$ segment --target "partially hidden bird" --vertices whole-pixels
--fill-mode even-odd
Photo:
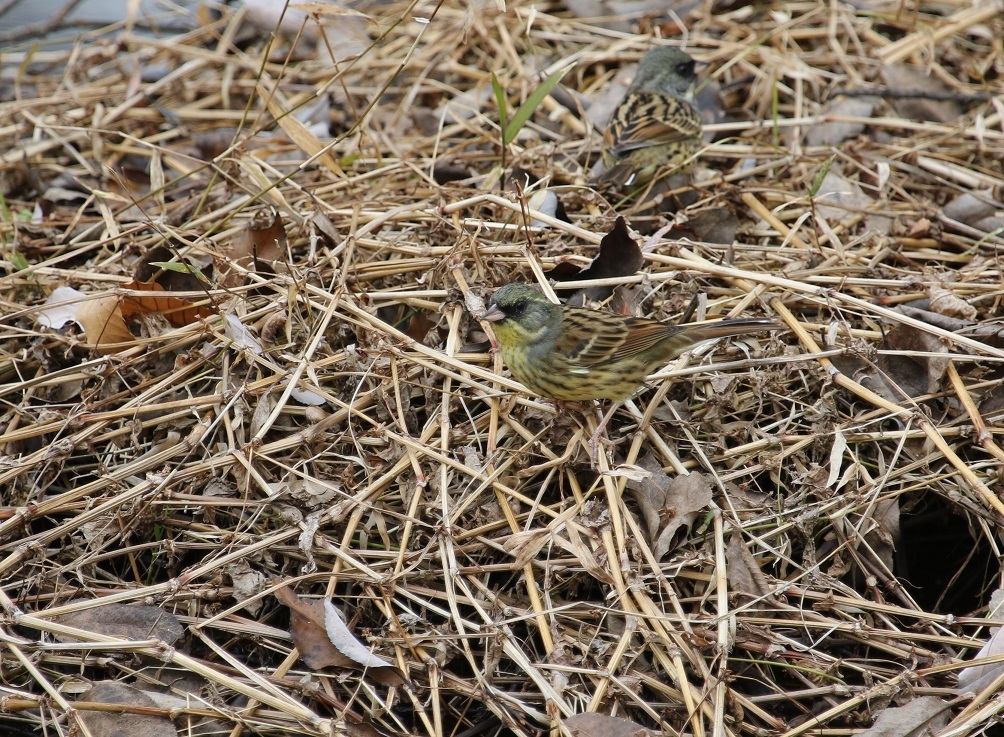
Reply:
[[[603,155],[604,170],[597,183],[623,188],[647,183],[660,174],[689,172],[701,144],[702,120],[694,101],[696,81],[695,62],[686,52],[676,48],[659,46],[650,50],[641,60],[635,80],[615,109],[606,128]]]
[[[768,318],[740,318],[713,322],[671,325],[647,318],[626,316],[603,311],[554,304],[530,284],[510,283],[495,291],[484,314],[479,318],[491,323],[504,360],[514,377],[536,394],[561,401],[579,402],[597,399],[625,400],[641,386],[647,375],[700,343],[718,338],[779,329],[784,326]]]

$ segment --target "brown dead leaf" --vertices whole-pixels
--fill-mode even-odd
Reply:
[[[134,281],[123,285],[123,289],[144,292],[138,296],[117,292],[89,295],[70,287],[63,286],[56,288],[39,311],[38,322],[43,326],[58,330],[70,322],[76,322],[84,331],[88,344],[102,354],[113,353],[134,343],[135,338],[125,320],[142,314],[163,313],[172,326],[181,327],[213,313],[205,306],[194,306],[188,301],[165,295],[163,288],[155,282],[147,283]]]
[[[632,275],[643,265],[643,255],[637,244],[631,236],[624,218],[618,216],[612,229],[601,239],[599,254],[591,264],[577,275],[577,280],[613,278]]]
[[[735,213],[729,208],[723,207],[700,211],[684,223],[674,227],[667,233],[666,238],[671,239],[678,239],[687,238],[697,241],[729,245],[734,242],[738,231],[739,221]]]
[[[877,501],[871,516],[875,523],[864,536],[865,543],[890,572],[894,570],[894,559],[896,544],[900,537],[901,524],[899,498],[894,496],[890,499],[881,499]]]
[[[939,389],[950,360],[947,347],[941,340],[927,332],[905,324],[898,324],[886,334],[883,348],[893,353],[880,356],[878,364],[894,382],[910,395],[914,397],[934,392]]]
[[[267,210],[259,210],[253,216],[245,228],[234,240],[228,249],[222,249],[221,255],[215,264],[218,284],[224,288],[234,288],[246,282],[240,270],[252,271],[259,274],[271,274],[275,272],[275,264],[285,252],[287,243],[284,224],[280,213]]]
[[[624,218],[618,217],[611,231],[605,235],[601,241],[598,255],[588,267],[580,270],[568,262],[559,263],[556,268],[547,273],[549,277],[557,281],[604,279],[631,275],[637,272],[643,262],[642,251],[631,236]],[[598,287],[586,291],[593,299],[605,299],[613,292],[613,287]]]
[[[339,649],[328,635],[325,618],[325,606],[323,600],[300,598],[290,588],[284,586],[275,591],[276,598],[290,609],[290,633],[303,661],[311,668],[318,669],[329,666],[360,669],[365,665]],[[403,685],[407,680],[396,667],[386,666],[368,666],[365,671],[375,680],[386,685]],[[369,651],[366,646],[356,641],[359,647]]]
[[[700,511],[706,508],[712,499],[712,491],[709,481],[702,475],[698,473],[670,478],[665,474],[657,460],[651,455],[647,455],[637,464],[650,473],[650,477],[641,481],[630,481],[628,485],[641,510],[646,527],[647,536],[655,558],[659,559],[678,545],[697,519]]]
[[[768,602],[772,600],[772,589],[764,577],[755,559],[746,546],[739,533],[734,531],[726,549],[727,569],[727,577],[730,593],[741,595],[741,602],[745,603],[751,600],[764,600],[753,606],[758,609],[764,608],[764,601]]]
[[[156,606],[142,605],[130,605],[114,603],[90,608],[55,617],[58,623],[103,635],[137,641],[155,639],[172,645],[183,636],[184,629],[179,620],[172,614]],[[77,642],[76,638],[56,634],[56,639],[65,642]]]
[[[437,324],[429,319],[425,313],[419,312],[415,312],[409,319],[405,332],[412,339],[419,343],[425,343],[431,331],[435,330]]]
[[[977,320],[977,309],[967,301],[945,288],[932,286],[928,290],[931,310],[938,314],[970,321]]]
[[[284,605],[290,609],[290,633],[303,661],[311,668],[318,669],[329,666],[342,667],[352,667],[356,665],[351,659],[339,652],[325,635],[323,603],[319,600],[298,597],[287,587],[281,587],[274,592],[275,597]]]
[[[123,296],[120,307],[122,315],[127,318],[147,313],[161,313],[174,327],[181,327],[195,322],[201,318],[210,316],[214,313],[206,306],[195,306],[189,301],[168,295],[158,282],[146,282],[132,281],[122,286],[126,289],[147,293],[140,295]]]
[[[76,322],[84,331],[88,344],[103,354],[113,353],[134,342],[134,338],[127,325],[120,309],[120,298],[114,294],[98,295],[88,295],[70,287],[62,286],[55,289],[38,313],[38,321],[41,325],[58,331],[69,322]]]
[[[139,714],[78,710],[76,715],[94,737],[173,737],[177,734],[173,722],[167,717]],[[125,706],[157,708],[157,704],[143,691],[120,682],[107,681],[96,683],[81,697],[80,701]]]
[[[119,300],[117,296],[109,295],[88,300],[80,304],[77,315],[77,321],[84,330],[88,340],[100,353],[110,353],[122,349],[125,345],[134,343],[134,336],[128,328],[119,307]]]

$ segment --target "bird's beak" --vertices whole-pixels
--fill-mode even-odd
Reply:
[[[491,322],[498,322],[504,320],[507,316],[496,304],[492,304],[480,317],[480,320]]]

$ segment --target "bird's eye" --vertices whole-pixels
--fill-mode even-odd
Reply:
[[[524,311],[527,305],[526,301],[521,299],[516,302],[512,305],[512,311],[518,313]]]
[[[695,63],[692,59],[686,62],[682,62],[677,66],[676,70],[679,75],[683,77],[688,77],[693,76],[695,68]]]

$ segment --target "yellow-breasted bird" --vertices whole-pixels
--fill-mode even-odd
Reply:
[[[700,114],[694,103],[694,91],[696,80],[694,60],[682,50],[668,47],[655,47],[641,59],[635,80],[615,109],[606,128],[603,158],[605,168],[598,183],[613,185],[621,188],[646,183],[660,173],[685,172],[692,168],[693,157],[701,146],[702,123]]]
[[[630,397],[652,371],[700,343],[717,338],[778,329],[784,326],[767,318],[742,318],[716,322],[670,325],[652,319],[625,316],[607,312],[554,304],[529,284],[511,283],[500,288],[491,296],[488,309],[479,319],[491,322],[505,362],[515,378],[538,395],[564,401],[586,401],[596,399],[624,400]]]

